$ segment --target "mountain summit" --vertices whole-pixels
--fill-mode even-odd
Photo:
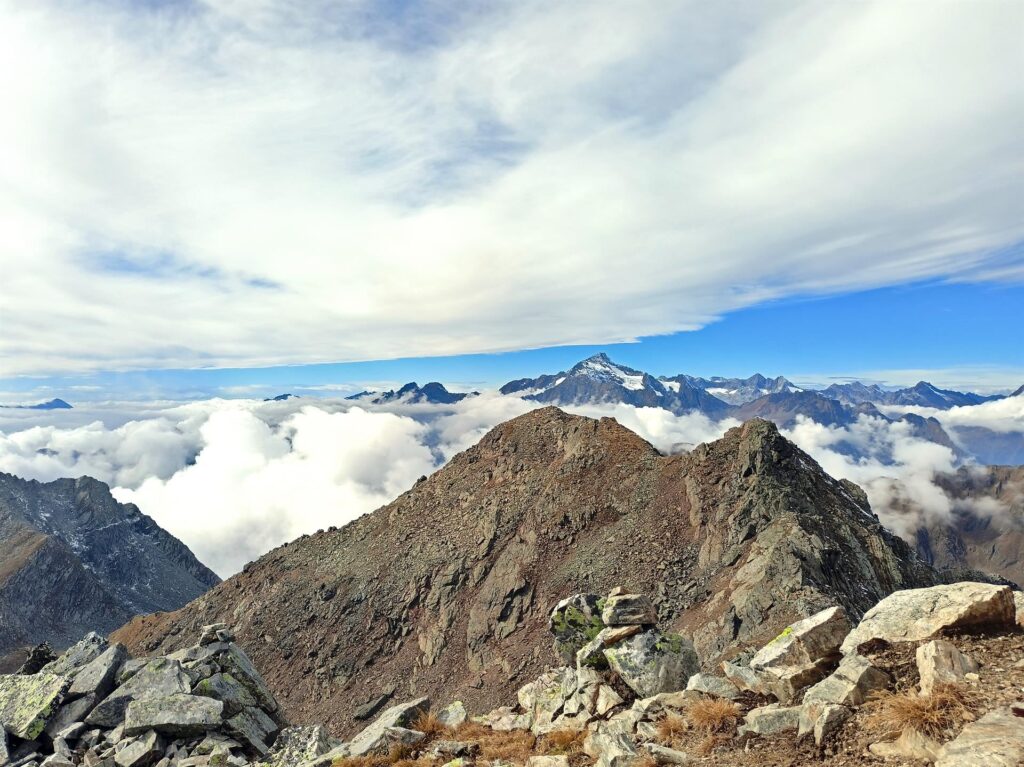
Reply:
[[[429,693],[439,699],[462,699],[471,710],[485,710],[502,703],[548,662],[535,648],[547,643],[543,629],[549,609],[566,594],[582,591],[602,593],[619,584],[653,595],[660,621],[690,637],[707,665],[774,637],[786,624],[838,603],[856,617],[894,589],[935,584],[941,577],[878,523],[859,487],[834,479],[767,422],[755,419],[686,455],[666,456],[611,418],[595,420],[548,408],[540,408],[495,427],[477,444],[388,505],[343,527],[307,536],[269,552],[240,573],[177,612],[137,618],[115,634],[135,652],[171,651],[203,625],[230,620],[293,720],[326,720],[335,732],[344,733],[389,700]],[[614,371],[593,371],[603,376],[625,384]]]

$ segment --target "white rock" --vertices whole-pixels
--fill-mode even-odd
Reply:
[[[801,706],[784,707],[776,703],[754,709],[747,713],[743,723],[738,729],[738,734],[772,735],[798,729]]]
[[[852,629],[843,606],[829,608],[789,626],[751,658],[749,665],[752,670],[793,666],[800,667],[811,666],[833,659],[837,661],[842,643]]]
[[[933,640],[918,647],[916,651],[916,661],[920,676],[920,687],[922,695],[929,695],[936,684],[956,684],[962,681],[968,673],[976,673],[980,668],[978,663],[962,653],[950,642],[943,640]]]
[[[943,747],[935,763],[935,767],[1018,767],[1024,763],[1024,703],[1017,706],[998,709],[965,726],[958,737]]]
[[[726,699],[735,699],[740,695],[740,691],[733,682],[726,678],[706,673],[698,673],[690,677],[685,690],[698,692]]]
[[[805,705],[810,702],[817,702],[856,706],[861,705],[873,691],[887,688],[891,681],[889,675],[873,666],[861,656],[851,655],[844,659],[833,674],[807,690],[803,699]]]

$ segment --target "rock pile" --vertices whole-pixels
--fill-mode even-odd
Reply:
[[[197,645],[164,657],[132,660],[123,647],[92,632],[57,658],[28,673],[0,676],[0,763],[14,767],[70,767],[81,764],[90,767],[200,767],[207,764],[242,765],[266,756],[284,721],[275,698],[246,654],[233,641],[233,634],[224,623],[205,627]]]

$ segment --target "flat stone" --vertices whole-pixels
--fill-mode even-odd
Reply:
[[[771,735],[798,729],[801,706],[784,707],[776,703],[756,708],[748,712],[743,723],[738,729],[738,734]]]
[[[991,711],[974,722],[968,723],[957,737],[943,747],[935,762],[935,767],[974,767],[979,764],[988,767],[1018,767],[1024,763],[1024,703],[1013,707],[1006,707]]]
[[[62,705],[58,708],[56,713],[48,722],[43,731],[51,738],[56,737],[64,730],[77,723],[81,723],[92,709],[96,701],[96,694],[89,694]]]
[[[686,690],[692,691],[727,699],[736,699],[740,694],[740,690],[731,681],[726,678],[706,673],[698,673],[691,676],[686,686]]]
[[[118,672],[127,658],[127,652],[123,645],[115,644],[108,647],[99,655],[80,670],[75,677],[68,692],[68,697],[72,698],[92,694],[96,695],[100,699],[104,698],[113,690]]]
[[[583,750],[589,756],[596,760],[595,767],[629,767],[638,758],[638,751],[634,742],[630,737],[622,733],[611,733],[596,731],[588,735],[584,742]]]
[[[154,731],[150,730],[132,741],[115,753],[114,761],[118,767],[144,767],[155,762],[162,756],[164,746],[158,734]]]
[[[612,670],[640,697],[649,697],[659,693],[682,690],[691,676],[699,671],[698,658],[691,641],[677,634],[664,634],[656,629],[649,629],[605,649],[604,653]]]
[[[1011,587],[971,582],[894,592],[869,610],[842,643],[842,652],[849,653],[868,640],[881,639],[891,642],[918,641],[932,638],[939,631],[950,628],[976,626],[1008,629],[1016,625],[1016,609]]]
[[[115,727],[123,721],[129,704],[136,699],[158,698],[190,691],[190,679],[179,662],[163,658],[158,658],[148,662],[124,683],[117,688],[104,700],[95,707],[85,720],[88,725],[108,728]]]
[[[868,745],[868,752],[885,759],[909,759],[933,762],[941,751],[941,744],[911,728],[906,728],[895,740],[878,742]],[[989,763],[972,761],[970,767],[979,767],[983,765],[990,767]]]
[[[662,765],[687,765],[695,763],[695,759],[685,752],[674,749],[655,743],[646,743],[643,747],[654,759],[657,764]]]
[[[128,705],[125,720],[125,735],[130,736],[137,735],[151,730],[175,738],[185,738],[199,736],[220,726],[224,707],[222,702],[208,698],[178,693],[161,697],[150,697],[134,700]]]
[[[863,657],[855,655],[845,657],[835,672],[806,691],[803,699],[804,705],[812,701],[850,706],[858,706],[864,703],[873,691],[886,689],[892,681],[888,674],[874,667]]]
[[[464,704],[460,701],[454,701],[436,714],[438,720],[446,727],[454,729],[468,720],[468,714]]]
[[[45,666],[43,670],[51,674],[70,677],[102,654],[109,646],[108,640],[95,632],[90,632],[82,639],[69,648],[55,660]]]
[[[657,623],[657,612],[652,602],[647,596],[639,594],[623,594],[610,596],[606,600],[601,615],[602,622],[607,626],[646,625],[653,625]]]
[[[9,734],[27,741],[32,741],[42,734],[47,724],[57,711],[70,681],[65,677],[52,674],[45,671],[41,671],[34,675],[0,675],[0,724]]]
[[[831,660],[838,661],[842,642],[851,630],[851,625],[843,606],[829,608],[789,626],[751,658],[749,665],[754,670],[771,668],[814,666]]]
[[[943,640],[932,640],[918,647],[916,651],[916,660],[920,678],[920,687],[922,695],[929,695],[937,684],[956,684],[961,682],[968,673],[976,673],[980,668],[979,664],[961,652],[950,642]]]
[[[362,756],[372,752],[376,752],[390,743],[388,730],[398,728],[406,728],[414,722],[420,716],[428,712],[430,708],[430,700],[427,696],[397,705],[386,710],[370,725],[348,743],[350,756]]]

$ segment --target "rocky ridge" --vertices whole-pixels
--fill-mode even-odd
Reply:
[[[768,422],[754,420],[683,456],[666,456],[611,419],[593,420],[545,407],[500,425],[470,449],[387,506],[340,529],[310,535],[276,549],[180,611],[137,618],[114,635],[135,654],[172,652],[205,624],[232,623],[292,719],[323,721],[343,736],[392,701],[428,690],[441,697],[458,698],[477,710],[495,707],[543,667],[543,617],[560,596],[583,589],[602,594],[622,581],[633,592],[650,594],[662,626],[689,637],[706,668],[751,651],[794,621],[839,604],[853,620],[893,590],[939,583],[946,577],[919,561],[908,545],[883,529],[857,486],[834,480]]]

